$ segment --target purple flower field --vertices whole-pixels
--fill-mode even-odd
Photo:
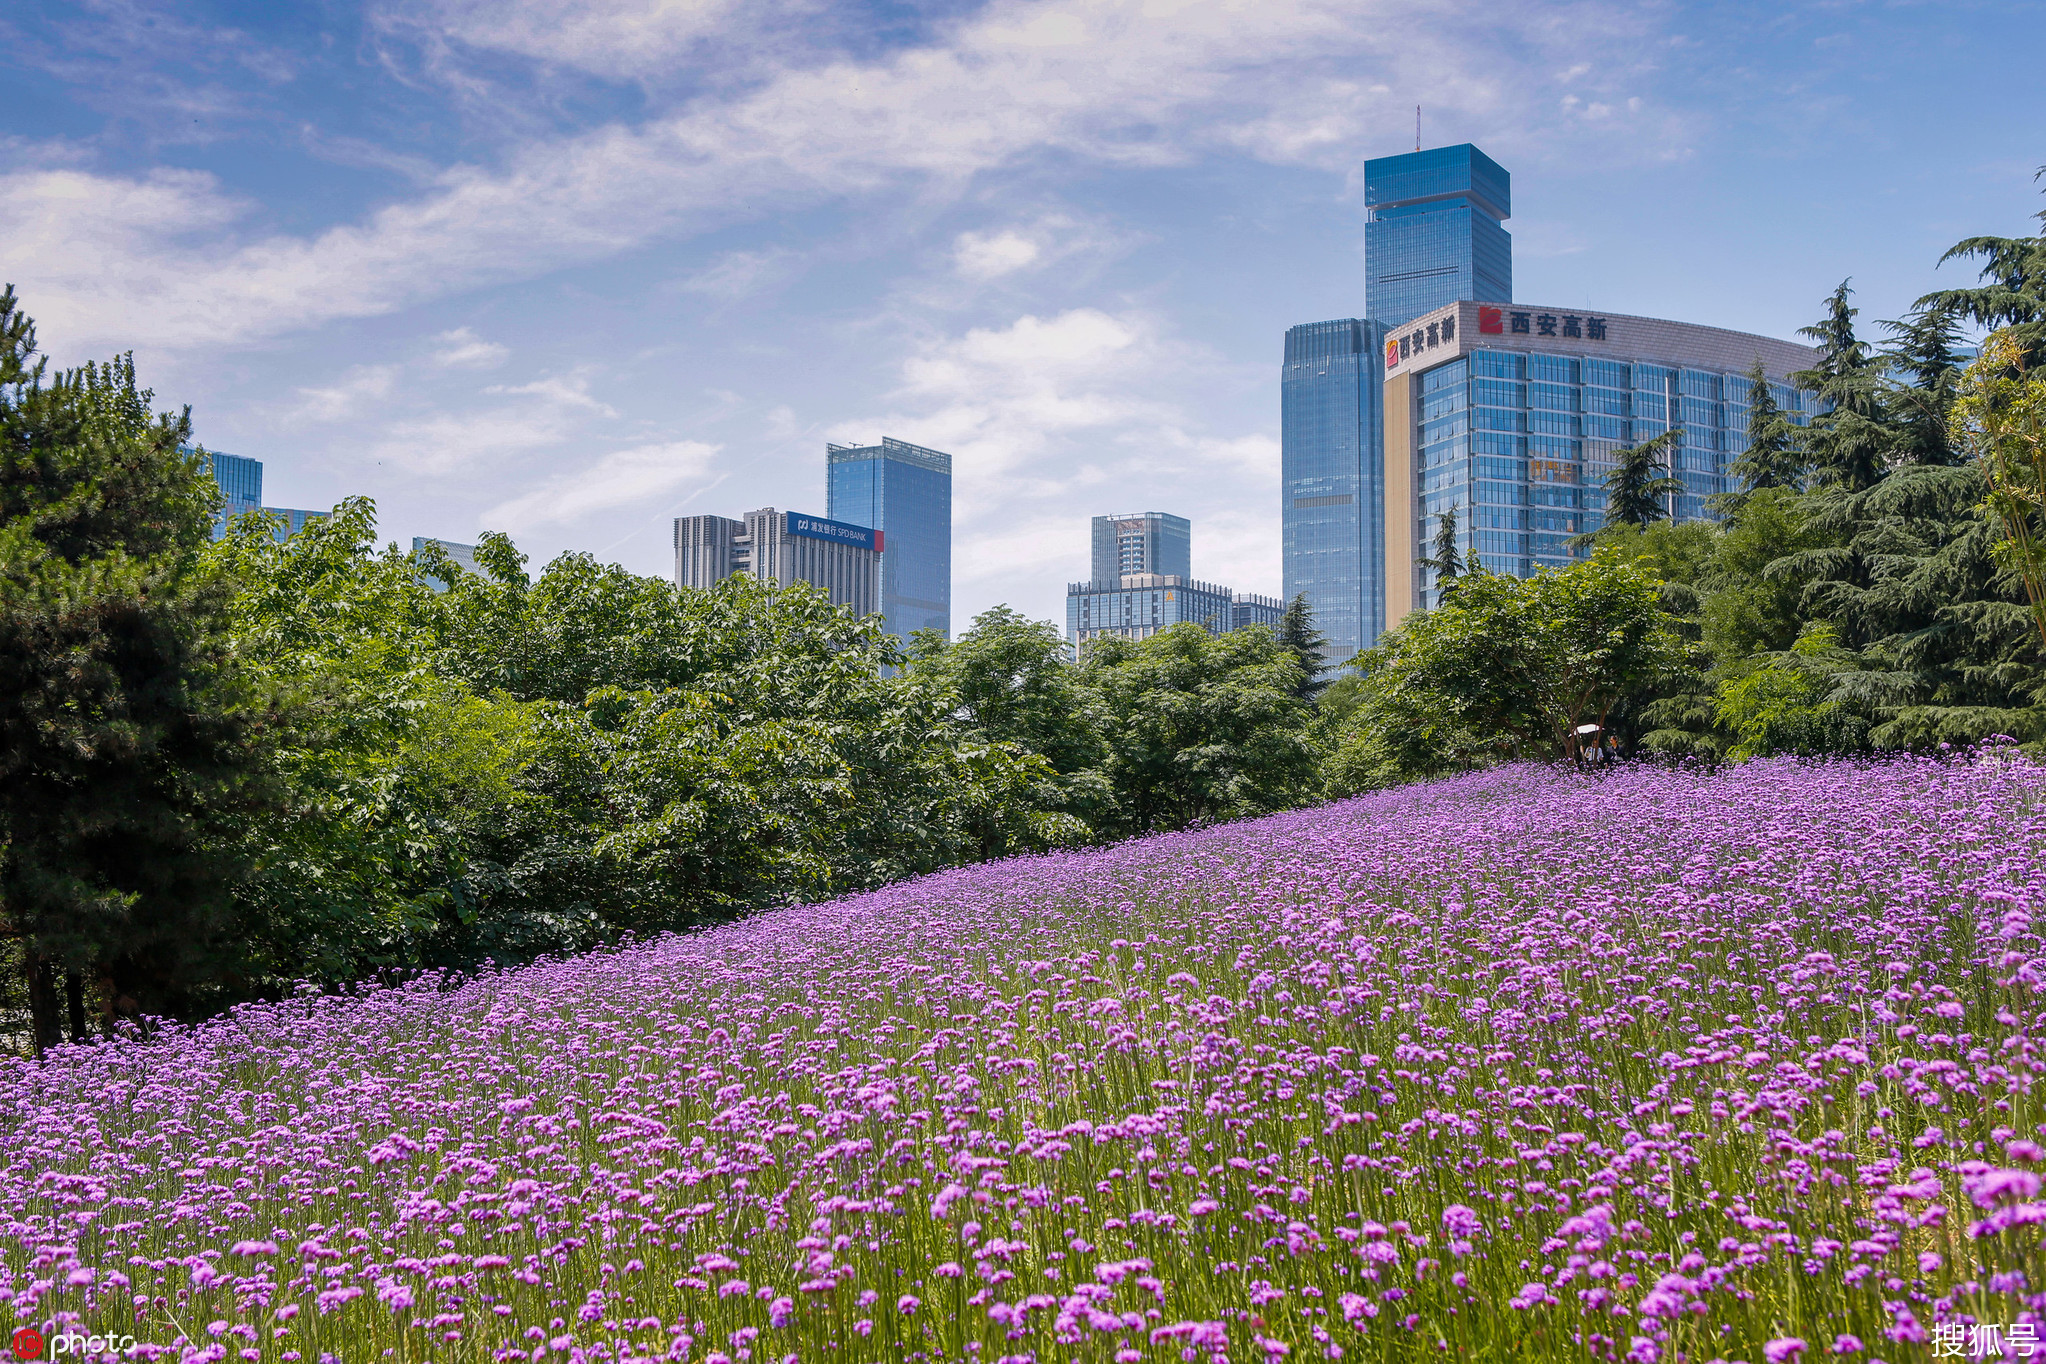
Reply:
[[[1898,762],[1585,777],[1514,768],[1220,829],[971,869],[638,948],[470,979],[246,1008],[204,1027],[0,1065],[0,1313],[8,1328],[135,1338],[137,1355],[190,1360],[1178,1361],[1421,1358],[1817,1361],[2029,1354],[2046,1329],[2046,1115],[2034,1093],[2045,1070],[2046,772],[2024,764]]]

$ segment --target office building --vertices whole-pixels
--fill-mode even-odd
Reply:
[[[1818,355],[1808,347],[1761,336],[1665,320],[1536,306],[1458,301],[1410,321],[1383,340],[1384,489],[1386,629],[1410,611],[1435,604],[1439,583],[1414,561],[1429,552],[1439,516],[1455,509],[1463,551],[1491,571],[1521,576],[1574,561],[1568,539],[1603,524],[1604,488],[1616,450],[1682,428],[1674,472],[1683,485],[1670,510],[1679,522],[1709,517],[1708,497],[1739,489],[1729,467],[1745,451],[1750,367],[1759,359],[1779,405],[1799,424],[1814,410],[1812,397],[1789,386],[1786,376],[1814,365]]]
[[[1281,389],[1283,596],[1288,601],[1303,593],[1328,644],[1328,659],[1338,666],[1375,641],[1384,626],[1381,570],[1384,549],[1380,326],[1362,318],[1299,325],[1287,331]]]
[[[259,510],[281,517],[285,525],[276,533],[280,542],[299,532],[311,521],[325,518],[327,512],[262,506],[263,466],[262,461],[215,452],[206,452],[207,467],[226,500],[213,521],[212,538],[217,540],[224,536],[229,521],[236,516]]]
[[[1267,596],[1237,593],[1233,597],[1230,624],[1230,629],[1241,629],[1256,625],[1275,628],[1279,625],[1285,613],[1285,603]]]
[[[1091,519],[1091,579],[1067,585],[1067,638],[1078,648],[1105,636],[1140,640],[1189,620],[1218,635],[1247,625],[1276,623],[1284,607],[1272,598],[1234,592],[1226,587],[1197,580],[1191,577],[1190,521],[1161,511],[1098,516]]]
[[[737,572],[786,586],[800,581],[820,588],[833,604],[849,607],[857,615],[875,614],[879,608],[882,560],[887,536],[881,531],[797,512],[780,512],[770,506],[746,513],[742,520],[706,515],[679,518],[673,523],[677,586],[707,588]]]
[[[1510,216],[1510,174],[1472,145],[1463,144],[1368,160],[1365,164],[1365,203],[1371,215],[1366,225],[1366,316],[1391,328],[1459,300],[1508,303],[1512,298],[1511,237],[1501,223]]]
[[[1185,518],[1156,511],[1094,517],[1091,529],[1092,581],[1105,581],[1135,573],[1185,577],[1191,575],[1190,522]]]
[[[425,537],[414,537],[412,541],[412,552],[416,555],[428,545],[436,546],[465,571],[472,573],[480,573],[475,557],[476,546]],[[447,589],[448,583],[427,574],[423,579],[434,592],[441,592]]]
[[[1232,630],[1235,595],[1229,588],[1177,575],[1140,574],[1067,585],[1067,637],[1079,648],[1097,639],[1109,636],[1140,640],[1188,620],[1201,625],[1214,635]]]
[[[1378,358],[1388,328],[1459,300],[1510,301],[1512,282],[1511,238],[1501,223],[1510,215],[1510,175],[1471,144],[1464,144],[1366,161],[1366,271],[1364,316],[1295,326],[1286,335],[1281,386],[1283,591],[1287,600],[1304,593],[1338,666],[1374,643],[1386,626],[1382,373]]]
[[[887,437],[876,446],[827,445],[827,516],[838,523],[871,528],[885,536],[880,563],[880,609],[887,631],[906,641],[915,629],[937,629],[949,637],[951,572],[952,456]]]
[[[262,501],[262,462],[253,459],[208,451],[206,456],[208,468],[226,501],[214,518],[213,539],[219,539],[224,535],[227,524],[233,517],[260,510]]]

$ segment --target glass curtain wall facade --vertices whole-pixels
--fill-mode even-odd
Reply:
[[[1226,633],[1233,628],[1237,597],[1229,588],[1176,575],[1139,574],[1102,581],[1067,584],[1067,637],[1080,647],[1105,636],[1140,640],[1184,622],[1199,623],[1212,634]]]
[[[1463,144],[1366,161],[1365,199],[1372,216],[1366,225],[1366,315],[1381,324],[1395,326],[1456,301],[1509,302],[1512,297],[1511,237],[1501,223],[1510,216],[1510,175],[1471,144]]]
[[[913,630],[931,628],[949,635],[952,499],[952,456],[887,437],[879,445],[860,447],[827,445],[827,518],[885,532],[881,560],[881,611],[887,631],[906,641]]]
[[[259,510],[262,504],[263,465],[261,461],[209,451],[207,457],[209,470],[225,498],[225,503],[214,519],[212,535],[215,540],[224,535],[228,521],[236,516]]]
[[[1384,626],[1384,593],[1379,571],[1384,547],[1384,480],[1380,373],[1377,355],[1384,330],[1365,319],[1343,319],[1293,327],[1287,331],[1282,379],[1282,482],[1283,594],[1288,601],[1304,593],[1328,644],[1328,659],[1339,665],[1376,641]]]
[[[1106,582],[1128,574],[1190,575],[1190,523],[1186,518],[1164,513],[1152,512],[1099,516],[1091,520],[1091,569],[1094,582]]]
[[[1642,362],[1481,348],[1418,375],[1417,447],[1423,532],[1431,539],[1442,513],[1456,510],[1463,546],[1493,572],[1523,576],[1582,557],[1566,541],[1603,525],[1604,482],[1614,468],[1613,452],[1682,427],[1675,472],[1685,490],[1673,498],[1672,517],[1680,522],[1710,518],[1708,497],[1740,488],[1729,467],[1746,451],[1750,381],[1745,374]],[[1792,421],[1804,425],[1813,409],[1811,396],[1773,379],[1770,392]],[[1421,583],[1423,604],[1436,604],[1438,584],[1430,572]]]

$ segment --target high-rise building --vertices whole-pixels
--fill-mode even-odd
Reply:
[[[225,497],[225,503],[214,519],[212,538],[217,540],[225,534],[228,522],[235,516],[259,510],[281,517],[285,524],[277,534],[280,541],[298,533],[311,521],[325,518],[327,513],[302,509],[267,507],[262,505],[263,465],[260,460],[207,451],[208,468]]]
[[[906,641],[913,630],[931,628],[950,635],[952,456],[887,437],[877,445],[857,446],[827,445],[827,515],[835,521],[873,529],[886,535],[881,557],[880,609],[887,631]]]
[[[1510,175],[1470,143],[1368,160],[1365,164],[1365,202],[1372,215],[1366,225],[1366,316],[1391,328],[1456,301],[1509,302],[1512,297],[1511,239],[1501,222],[1510,216]]]
[[[1786,376],[1815,365],[1818,353],[1803,345],[1712,327],[1623,315],[1461,301],[1413,319],[1383,341],[1386,629],[1412,610],[1436,604],[1439,585],[1432,571],[1418,568],[1444,513],[1455,510],[1461,551],[1494,572],[1523,576],[1579,558],[1568,539],[1601,526],[1614,452],[1681,427],[1674,473],[1683,486],[1669,510],[1678,522],[1707,518],[1710,496],[1739,488],[1729,468],[1747,448],[1749,369],[1759,360],[1777,403],[1800,425],[1815,410],[1811,396],[1791,387]]]
[[[1384,540],[1380,343],[1382,328],[1365,319],[1343,319],[1293,327],[1287,331],[1282,379],[1282,527],[1283,595],[1288,601],[1303,593],[1328,644],[1327,658],[1338,667],[1373,642],[1384,627],[1381,570]]]
[[[1092,579],[1098,582],[1133,574],[1190,576],[1190,522],[1185,518],[1157,511],[1093,517],[1091,529]]]
[[[742,521],[708,514],[675,519],[676,584],[684,587],[707,588],[740,571],[783,586],[803,581],[822,589],[833,604],[847,606],[857,615],[874,614],[879,608],[880,569],[888,536],[878,530],[796,512],[782,513],[769,506],[745,514]]]
[[[1388,329],[1457,300],[1507,301],[1512,287],[1511,239],[1501,223],[1510,213],[1510,176],[1474,146],[1464,144],[1369,160],[1365,165],[1366,229],[1365,316],[1295,326],[1287,331],[1282,376],[1282,529],[1285,597],[1305,593],[1337,666],[1374,643],[1388,623],[1385,584],[1383,372],[1377,358]]]
[[[262,462],[252,459],[209,451],[207,457],[209,469],[226,501],[214,517],[213,538],[218,539],[224,535],[228,521],[236,516],[259,510],[262,503]]]
[[[1241,629],[1256,625],[1275,627],[1280,623],[1285,613],[1285,603],[1271,597],[1253,594],[1238,593],[1234,595],[1230,620],[1232,629]]]
[[[416,554],[429,545],[436,546],[459,566],[470,573],[480,573],[475,557],[476,546],[426,537],[414,537],[412,541],[412,552]],[[444,592],[449,585],[440,579],[423,575],[425,583],[435,592]]]

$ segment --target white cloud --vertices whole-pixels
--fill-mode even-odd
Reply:
[[[565,65],[606,77],[627,78],[657,74],[698,44],[727,32],[737,18],[758,22],[768,16],[758,11],[786,11],[793,6],[760,0],[743,7],[734,0],[441,0],[432,4],[411,3],[385,11],[381,22],[393,28],[427,29],[438,36],[468,46],[524,57],[545,65]]]
[[[707,481],[711,463],[721,447],[691,440],[642,445],[616,451],[583,468],[555,476],[537,488],[493,507],[482,517],[484,523],[516,534],[539,526],[571,524],[602,513],[629,509],[635,519],[674,502],[688,487]]]
[[[1111,165],[1168,165],[1215,146],[1270,159],[1347,167],[1420,88],[1464,111],[1463,126],[1499,134],[1498,151],[1565,134],[1639,140],[1643,129],[1558,113],[1558,71],[1579,60],[1608,75],[1578,77],[1571,93],[1616,107],[1643,58],[1640,13],[1600,0],[1501,12],[1476,0],[1417,6],[1405,0],[998,0],[930,44],[871,61],[840,60],[781,71],[737,95],[705,95],[671,115],[523,146],[502,167],[452,166],[419,196],[308,237],[242,227],[248,209],[197,172],[159,173],[142,179],[33,167],[0,176],[0,263],[54,332],[97,343],[184,346],[242,341],[339,318],[378,315],[429,297],[608,257],[650,241],[801,206],[914,187],[955,194],[977,175],[1049,152]],[[622,4],[574,9],[588,43],[632,50],[635,34],[670,11]],[[552,28],[520,29],[503,41],[520,50],[562,40]],[[546,14],[536,0],[505,13]]]
[[[797,253],[777,248],[758,251],[733,251],[724,253],[703,269],[685,278],[675,287],[727,301],[742,297],[770,284],[779,282],[793,273]]]
[[[1028,267],[1038,262],[1044,251],[1037,241],[1013,229],[990,234],[968,232],[960,234],[955,243],[954,254],[955,269],[963,276],[975,280],[993,279]]]
[[[1174,334],[1151,313],[1080,308],[925,340],[904,362],[889,414],[845,423],[833,437],[865,440],[880,432],[945,450],[955,459],[955,598],[973,602],[1013,595],[1018,583],[1058,581],[1086,575],[1086,518],[1132,500],[1195,518],[1198,576],[1250,590],[1278,591],[1275,500],[1243,494],[1275,486],[1279,451],[1270,433],[1214,432],[1200,415],[1206,394],[1267,379],[1241,373],[1209,350]]]
[[[498,366],[509,354],[509,349],[501,344],[484,340],[467,326],[438,334],[434,339],[441,345],[434,355],[435,363],[445,367],[483,369]]]
[[[588,374],[578,373],[566,377],[550,376],[524,384],[511,386],[495,385],[483,390],[490,395],[528,396],[540,399],[547,405],[559,408],[580,408],[608,417],[618,416],[615,409],[590,395]]]
[[[396,374],[395,366],[353,366],[338,383],[323,387],[302,387],[297,390],[300,401],[288,414],[287,420],[318,422],[335,422],[359,415],[390,393]]]

